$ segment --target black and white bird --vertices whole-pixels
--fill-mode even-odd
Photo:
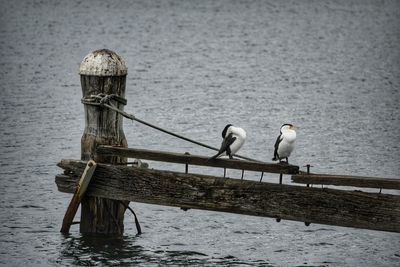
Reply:
[[[242,128],[233,126],[232,124],[227,124],[229,125],[226,125],[222,132],[222,136],[223,140],[221,144],[221,146],[217,154],[210,158],[210,159],[214,159],[221,156],[229,156],[230,159],[232,159],[232,156],[241,148],[244,143],[246,139],[246,133]]]
[[[296,139],[296,131],[295,131],[298,127],[291,124],[283,124],[280,129],[280,134],[277,139],[275,143],[275,145],[274,156],[272,160],[275,161],[279,160],[281,162],[285,159],[286,159],[286,163],[288,163],[288,158],[292,152],[294,148],[294,144]]]

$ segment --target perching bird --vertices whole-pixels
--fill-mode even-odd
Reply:
[[[234,127],[232,124],[228,124],[228,126],[227,124],[222,132],[222,136],[223,140],[221,144],[221,146],[217,154],[210,158],[210,159],[214,159],[221,156],[225,155],[229,156],[231,160],[233,155],[241,148],[245,141],[246,137],[246,133],[243,129],[238,127]]]
[[[295,131],[298,127],[291,124],[283,124],[280,129],[280,134],[277,139],[275,143],[275,147],[273,161],[280,160],[278,161],[282,162],[282,160],[286,158],[286,162],[288,163],[288,158],[293,150],[294,148],[294,143],[296,139],[296,131]]]

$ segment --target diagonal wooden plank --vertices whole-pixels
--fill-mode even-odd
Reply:
[[[76,186],[75,192],[70,202],[64,217],[62,225],[60,232],[64,233],[68,233],[76,213],[83,197],[87,189],[92,177],[97,165],[93,160],[88,161],[79,181]]]

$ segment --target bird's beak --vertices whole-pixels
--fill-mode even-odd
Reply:
[[[300,128],[299,126],[292,125],[294,126],[290,127],[291,129],[296,130]]]

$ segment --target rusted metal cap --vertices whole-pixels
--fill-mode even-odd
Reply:
[[[101,49],[93,52],[87,55],[83,60],[80,65],[79,73],[80,75],[103,76],[120,76],[127,75],[127,68],[125,62],[119,55],[112,51],[107,49]]]

